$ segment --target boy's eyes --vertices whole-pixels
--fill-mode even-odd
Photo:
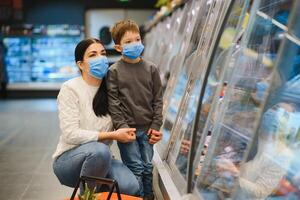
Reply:
[[[125,41],[125,44],[129,44],[130,43],[138,41],[137,42],[141,41],[141,39],[139,38],[138,39],[131,41]]]

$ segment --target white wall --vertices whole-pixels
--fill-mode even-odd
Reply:
[[[94,37],[98,38],[99,36],[99,30],[104,26],[108,26],[110,27],[115,23],[121,20],[127,19],[131,19],[135,21],[140,25],[144,24],[149,18],[151,16],[155,13],[155,10],[140,10],[118,9],[91,9],[86,12],[85,16],[85,20],[86,36],[89,37]],[[112,43],[106,47],[108,48],[112,48],[113,47],[113,43]]]

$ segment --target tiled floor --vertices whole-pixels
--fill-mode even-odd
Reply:
[[[55,149],[59,135],[59,131],[56,104],[56,100],[2,100],[0,103],[0,200],[61,200],[71,195],[73,189],[60,185],[52,170],[52,160],[51,156]]]

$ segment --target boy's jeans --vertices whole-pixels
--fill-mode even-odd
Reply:
[[[118,142],[118,145],[123,163],[134,173],[138,180],[140,185],[140,196],[145,197],[150,197],[153,195],[152,182],[152,173],[153,167],[152,163],[153,153],[153,145],[149,144],[149,140],[147,135],[147,131],[141,130],[136,130],[136,139],[134,142],[126,143],[122,143]]]

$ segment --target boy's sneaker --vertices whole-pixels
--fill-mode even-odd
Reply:
[[[154,195],[150,195],[150,196],[143,197],[143,200],[154,200],[154,198],[155,200]]]

